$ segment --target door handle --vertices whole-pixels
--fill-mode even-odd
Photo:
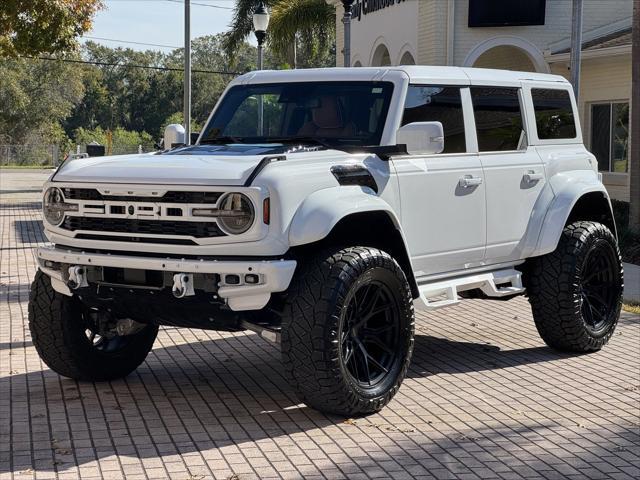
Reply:
[[[544,177],[542,173],[533,171],[534,170],[528,170],[523,176],[523,180],[528,183],[532,183],[537,182],[541,180],[543,180]]]
[[[459,182],[459,186],[463,188],[467,188],[481,185],[483,183],[483,179],[480,177],[478,177],[470,175],[465,175],[464,177],[460,178]]]

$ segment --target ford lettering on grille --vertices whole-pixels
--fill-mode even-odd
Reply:
[[[135,192],[129,192],[133,195],[113,194],[104,194],[96,189],[63,188],[65,200],[79,205],[78,211],[69,214],[60,226],[66,230],[76,232],[97,232],[89,235],[82,233],[78,235],[84,238],[98,238],[98,234],[113,233],[118,235],[112,239],[133,242],[148,241],[151,236],[159,236],[158,243],[172,243],[166,236],[201,238],[221,237],[226,235],[218,226],[214,218],[194,217],[191,212],[195,208],[215,208],[223,192],[197,192],[169,191],[159,196],[143,196]]]

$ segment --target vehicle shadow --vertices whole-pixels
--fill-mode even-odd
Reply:
[[[42,220],[35,219],[33,220],[14,220],[14,227],[18,244],[37,243],[43,243],[47,241],[44,235],[44,229]]]
[[[408,377],[422,377],[444,373],[451,374],[484,371],[537,363],[546,362],[574,357],[579,354],[558,352],[546,346],[541,346],[508,350],[502,350],[497,346],[483,343],[463,342],[425,335],[417,334],[415,338],[414,352],[411,366],[408,372]]]
[[[285,380],[278,348],[253,334],[232,334],[213,339],[207,335],[187,330],[174,329],[163,334],[143,365],[126,379],[102,383],[78,382],[60,377],[49,369],[24,374],[16,373],[0,378],[0,392],[6,392],[15,407],[10,418],[0,421],[0,438],[10,439],[12,452],[0,448],[0,471],[63,471],[112,455],[122,455],[140,458],[159,458],[170,455],[198,452],[267,439],[278,439],[278,445],[297,445],[289,436],[334,426],[351,428],[344,418],[320,413],[299,403]],[[504,351],[495,346],[455,341],[417,334],[413,364],[407,374],[411,379],[444,373],[455,373],[502,368],[525,363],[549,361],[567,357],[543,347]],[[49,445],[51,455],[41,454],[32,458],[35,443],[41,451],[44,444]]]

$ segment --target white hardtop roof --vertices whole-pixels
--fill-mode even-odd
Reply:
[[[252,71],[236,78],[233,84],[253,83],[321,81],[345,81],[388,80],[396,79],[401,76],[407,76],[412,83],[470,84],[503,86],[512,85],[518,85],[522,82],[544,82],[569,83],[564,77],[557,75],[494,69],[442,66],[390,66],[388,67],[353,67],[349,68],[341,67],[310,69],[286,70],[272,70]]]

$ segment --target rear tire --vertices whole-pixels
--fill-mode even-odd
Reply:
[[[400,387],[410,362],[414,338],[414,313],[411,292],[403,271],[396,261],[386,253],[374,248],[364,247],[350,247],[318,254],[299,266],[288,292],[282,323],[282,354],[287,379],[301,400],[310,406],[324,412],[348,416],[372,413],[380,410],[390,401]]]
[[[63,376],[78,380],[93,381],[105,381],[125,377],[139,366],[145,359],[152,347],[158,331],[158,326],[148,325],[135,334],[118,337],[101,339],[91,334],[91,325],[86,318],[85,309],[76,297],[68,297],[57,292],[52,288],[50,278],[38,270],[31,288],[29,306],[29,325],[33,343],[42,360],[54,371]]]
[[[590,352],[599,350],[609,341],[617,324],[622,304],[623,276],[621,257],[614,234],[604,225],[596,222],[577,221],[565,227],[556,250],[544,256],[532,259],[527,281],[527,289],[537,329],[545,343],[551,347],[562,351],[581,352]]]

